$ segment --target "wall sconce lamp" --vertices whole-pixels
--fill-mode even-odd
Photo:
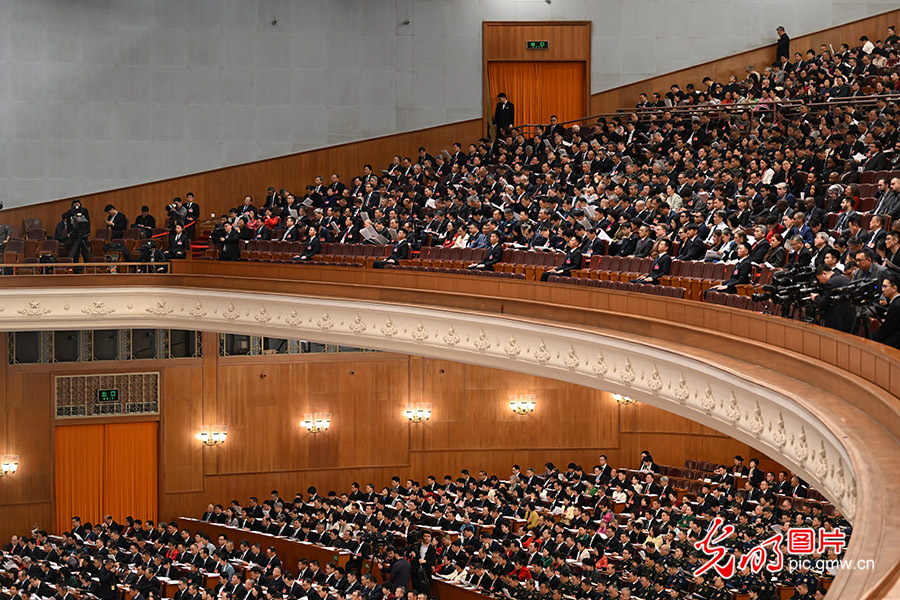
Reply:
[[[433,403],[417,402],[414,404],[409,404],[402,414],[412,423],[418,423],[427,421],[431,418]]]
[[[203,426],[197,436],[204,445],[211,447],[220,445],[225,443],[228,435],[228,426],[216,425],[210,426]]]
[[[628,396],[626,396],[619,394],[613,394],[613,399],[621,405],[630,405],[636,403],[637,401]]]
[[[301,423],[301,426],[311,433],[316,433],[328,430],[331,424],[332,417],[332,413],[322,412],[316,412],[314,413],[308,413],[304,414],[304,419]]]
[[[531,413],[535,410],[536,402],[536,394],[521,394],[519,395],[509,395],[509,406],[514,413],[520,415],[525,415]]]
[[[3,455],[0,458],[0,478],[13,475],[17,471],[19,464],[19,455]]]

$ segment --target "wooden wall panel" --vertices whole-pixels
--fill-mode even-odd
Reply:
[[[289,497],[313,484],[321,491],[348,489],[351,480],[383,486],[394,475],[422,480],[427,474],[458,476],[461,467],[505,476],[513,463],[538,468],[548,460],[562,466],[571,461],[590,469],[601,452],[607,454],[614,465],[633,466],[641,449],[649,448],[661,463],[682,464],[686,457],[726,461],[736,453],[753,454],[746,445],[649,406],[619,407],[609,395],[566,383],[470,365],[386,353],[259,358],[218,358],[215,336],[205,336],[203,360],[153,362],[151,368],[161,372],[160,461],[160,513],[149,517],[169,520],[180,515],[198,515],[210,501],[228,502],[233,498],[266,497],[272,488]],[[33,522],[52,523],[52,433],[56,420],[52,418],[51,378],[56,374],[136,370],[136,364],[27,366],[7,367],[3,345],[0,379],[5,396],[0,414],[0,432],[8,432],[8,450],[21,454],[21,473],[0,483],[0,537],[27,530]],[[334,412],[333,428],[316,436],[302,430],[298,424],[308,409]],[[229,424],[229,441],[220,448],[205,448],[194,437],[202,424]],[[409,424],[401,413],[409,399],[433,402],[433,420],[422,424]],[[538,407],[533,415],[515,416],[507,405],[509,393],[536,393]]]
[[[240,204],[244,195],[251,194],[255,199],[264,198],[268,186],[282,187],[301,195],[317,174],[327,179],[333,171],[339,173],[345,182],[362,173],[363,164],[371,163],[377,172],[388,165],[393,155],[416,157],[417,147],[424,145],[434,154],[442,149],[449,149],[454,140],[469,144],[481,135],[481,119],[475,119],[435,127],[323,148],[280,157],[113,190],[79,196],[91,214],[93,229],[101,228],[106,220],[102,208],[111,202],[132,221],[137,216],[142,205],[148,205],[161,227],[165,219],[164,207],[176,196],[183,197],[188,190],[194,192],[205,219],[212,213],[218,215]],[[70,207],[70,198],[0,211],[0,222],[21,227],[23,218],[40,218],[45,229],[52,232],[62,213]]]
[[[167,493],[178,492],[199,491],[203,489],[202,447],[194,437],[203,423],[200,398],[203,384],[203,367],[191,366],[166,368],[162,374],[160,442],[160,478],[160,489]]]
[[[590,114],[612,113],[620,108],[636,106],[640,92],[665,94],[672,84],[678,84],[683,90],[689,82],[700,88],[703,77],[708,76],[719,82],[727,82],[729,75],[734,74],[743,79],[747,65],[754,65],[759,71],[774,62],[776,54],[776,36],[773,25],[771,45],[711,61],[591,95]],[[820,44],[832,44],[837,51],[840,43],[847,42],[851,47],[859,45],[859,36],[868,35],[871,40],[884,39],[888,25],[895,25],[900,15],[900,8],[881,14],[791,39],[791,53],[798,51],[805,54],[807,49],[812,48],[818,52]]]
[[[53,483],[52,454],[47,451],[50,446],[53,404],[52,398],[51,377],[46,374],[12,374],[8,377],[6,392],[7,412],[9,423],[6,434],[6,445],[10,453],[20,454],[20,468],[18,473],[8,480],[0,480],[0,485],[6,488],[8,502],[15,504],[47,501],[52,497]]]
[[[686,433],[722,437],[729,437],[717,431],[678,415],[659,410],[651,406],[641,403],[630,405],[620,406],[618,411],[619,427],[620,433],[675,433],[682,434]]]

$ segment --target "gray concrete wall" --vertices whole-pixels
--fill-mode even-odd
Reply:
[[[850,0],[553,0],[395,0],[0,0],[0,199],[9,207],[124,186],[348,141],[477,117],[481,114],[481,22],[489,20],[593,20],[592,92],[598,91],[775,41],[773,29],[781,23],[792,33],[805,33],[895,8],[895,4]]]

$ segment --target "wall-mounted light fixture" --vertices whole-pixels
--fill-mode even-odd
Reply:
[[[525,415],[531,413],[535,410],[536,402],[536,394],[523,394],[515,395],[513,394],[508,396],[510,409],[518,415]]]
[[[613,399],[618,403],[622,405],[629,405],[633,404],[637,402],[636,400],[630,397],[619,394],[613,394]]]
[[[412,423],[418,423],[427,421],[431,418],[433,404],[425,402],[417,402],[413,404],[409,404],[402,414]]]
[[[228,426],[216,425],[201,427],[200,433],[196,436],[207,446],[217,446],[225,443],[228,435]]]
[[[19,462],[19,455],[3,455],[0,458],[0,477],[9,476],[13,475],[18,470]]]
[[[332,417],[332,413],[326,412],[316,412],[314,413],[307,413],[304,415],[304,419],[301,423],[301,426],[311,433],[316,433],[328,430],[331,424]]]

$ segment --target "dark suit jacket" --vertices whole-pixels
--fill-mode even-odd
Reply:
[[[296,226],[284,230],[280,236],[281,240],[279,241],[286,241],[291,242],[298,241],[299,237],[299,232]]]
[[[501,262],[503,257],[503,246],[499,243],[491,247],[487,255],[480,263],[485,265],[485,270],[493,270],[493,265]]]
[[[186,222],[188,224],[194,222],[198,220],[200,216],[200,207],[196,202],[192,202],[183,206],[187,209]]]
[[[577,270],[581,268],[583,260],[583,256],[580,250],[576,248],[567,254],[566,258],[561,266],[557,267],[557,269],[567,274],[570,274],[572,270]]]
[[[240,241],[239,234],[234,228],[230,233],[224,236],[224,242],[221,242],[220,257],[226,260],[238,260],[240,257]]]
[[[872,339],[882,343],[896,348],[900,348],[900,301],[896,296],[888,306],[887,314],[883,323],[873,335]]]
[[[799,253],[792,251],[789,255],[788,264],[798,263],[804,266],[809,265],[811,261],[812,257],[811,253],[804,247]]]
[[[302,257],[309,258],[319,253],[321,247],[321,243],[318,237],[313,238],[309,239],[302,254]]]
[[[124,236],[125,231],[128,227],[128,221],[126,216],[122,212],[117,212],[115,216],[112,217],[112,226],[108,226],[111,230],[111,238],[120,238]]]
[[[729,292],[733,293],[736,291],[735,286],[747,284],[750,282],[750,277],[752,266],[752,261],[748,257],[741,260],[734,265],[734,269],[730,278],[724,283],[728,289]]]
[[[874,251],[878,241],[884,240],[886,237],[886,231],[882,228],[876,232],[872,233],[869,239],[864,245]]]
[[[887,170],[889,165],[887,158],[883,152],[877,152],[865,162],[864,171],[874,171]]]
[[[168,250],[171,252],[177,252],[185,254],[190,251],[190,241],[186,234],[182,233],[179,237],[174,235],[170,237]],[[203,519],[206,520],[210,520],[214,515],[210,512],[210,519]]]
[[[621,240],[616,255],[624,257],[630,256],[634,253],[637,246],[638,238],[636,235],[632,234],[632,235]]]
[[[389,258],[395,261],[404,260],[408,259],[410,250],[408,241],[404,240],[395,244],[391,254]]]
[[[769,240],[763,239],[756,242],[751,248],[749,256],[751,262],[755,264],[762,264],[771,246]]]
[[[668,254],[662,254],[655,259],[650,270],[649,275],[656,283],[661,277],[669,275],[672,259]]]
[[[514,105],[510,102],[498,103],[495,108],[494,121],[496,127],[500,130],[504,130],[513,126],[515,117],[515,112]]]
[[[634,250],[633,256],[639,258],[643,258],[649,256],[653,248],[654,243],[652,239],[648,236],[649,237],[642,239],[644,240],[639,239]]]
[[[706,249],[705,245],[698,234],[691,239],[686,241],[682,246],[677,259],[686,261],[701,260],[705,257]]]
[[[389,583],[389,588],[393,590],[399,586],[403,586],[405,590],[410,588],[410,582],[411,564],[405,559],[399,559],[393,563],[390,570]]]

